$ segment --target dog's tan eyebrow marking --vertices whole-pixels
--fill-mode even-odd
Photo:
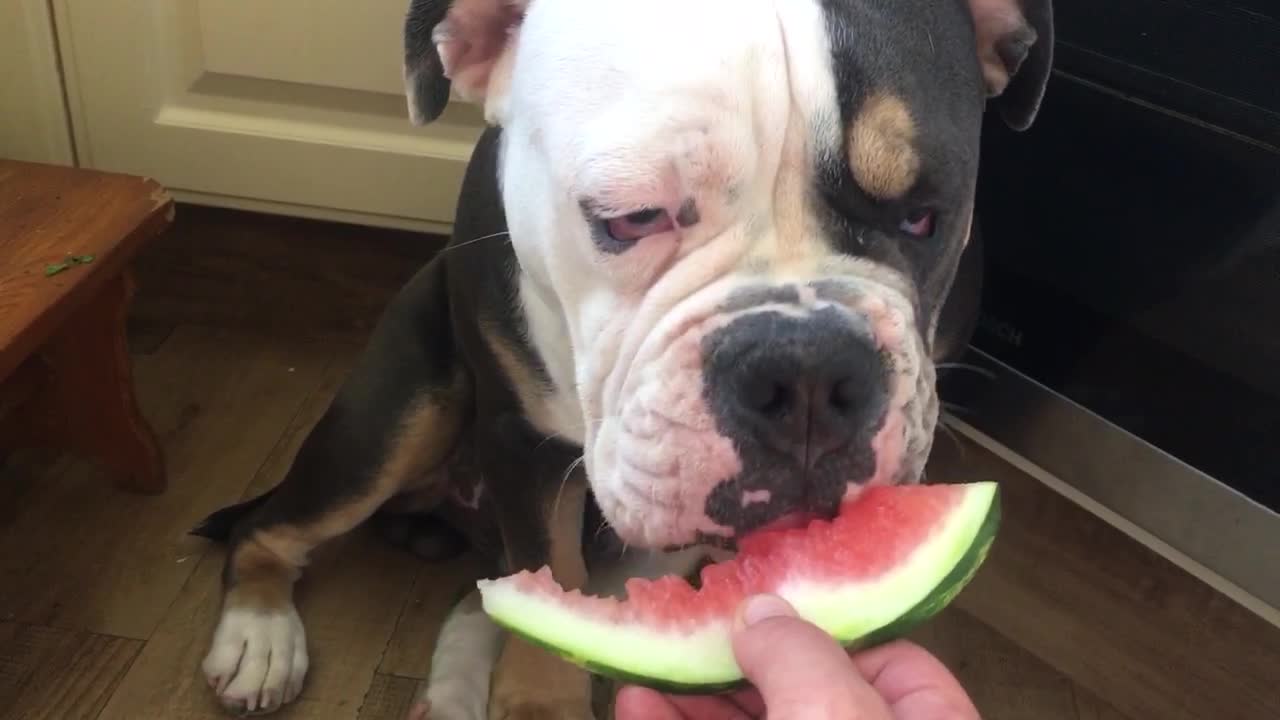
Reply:
[[[897,96],[882,91],[866,98],[851,124],[848,133],[848,162],[854,178],[864,191],[885,201],[903,197],[915,183],[920,169],[921,160],[914,144],[916,133],[915,121],[905,103]]]

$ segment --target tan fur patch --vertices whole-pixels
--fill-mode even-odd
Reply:
[[[554,577],[566,590],[581,589],[586,585],[587,573],[582,548],[582,530],[587,484],[581,470],[574,470],[548,501],[546,512],[550,551],[550,565]]]
[[[292,586],[299,574],[298,569],[287,564],[274,552],[258,541],[256,536],[236,545],[230,569],[232,574],[233,584],[225,599],[228,607],[242,607],[260,610],[275,610],[290,606]]]
[[[544,419],[539,416],[542,405],[542,394],[539,390],[544,387],[543,381],[536,376],[533,371],[512,346],[489,321],[479,320],[480,334],[496,359],[500,368],[510,381],[525,413],[531,417],[535,428],[544,425]]]
[[[386,492],[388,497],[401,489],[415,486],[428,476],[429,471],[444,463],[456,445],[461,432],[464,413],[460,400],[467,395],[469,380],[464,371],[457,370],[449,390],[422,396],[402,421],[400,433],[394,441],[390,452],[375,481],[375,494]]]
[[[462,424],[462,413],[457,400],[466,393],[466,375],[459,370],[447,391],[421,396],[402,419],[400,431],[392,442],[386,459],[366,490],[311,521],[301,524],[282,524],[259,529],[232,550],[229,603],[265,608],[280,607],[288,603],[292,585],[314,548],[355,528],[400,490],[411,486],[447,459],[458,438]]]
[[[849,130],[848,143],[849,162],[854,178],[866,192],[883,199],[901,198],[915,183],[920,167],[920,158],[914,146],[916,132],[915,123],[905,103],[898,97],[884,92],[869,97],[864,103]]]
[[[462,412],[457,402],[459,386],[466,380],[460,372],[451,390],[445,393],[426,395],[420,398],[402,420],[400,432],[393,441],[385,461],[365,493],[351,497],[347,503],[333,509],[313,523],[295,528],[298,534],[296,541],[300,547],[314,547],[359,525],[391,497],[403,489],[413,487],[446,459],[456,443],[461,430]]]

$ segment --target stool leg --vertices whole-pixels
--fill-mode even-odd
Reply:
[[[29,423],[26,434],[36,444],[72,451],[99,462],[114,476],[116,486],[143,494],[160,494],[167,486],[162,453],[152,429],[142,414],[136,400],[126,334],[126,313],[133,291],[132,277],[126,272],[110,281],[71,316],[38,352],[49,375],[47,383],[23,412]]]

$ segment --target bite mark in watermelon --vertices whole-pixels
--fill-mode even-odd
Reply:
[[[702,567],[698,590],[680,577],[628,580],[624,600],[563,591],[546,568],[478,582],[485,612],[500,625],[598,674],[672,692],[712,693],[740,687],[744,679],[732,653],[730,631],[736,609],[747,596],[769,592],[785,598],[805,618],[851,649],[879,644],[902,635],[946,607],[967,584],[986,557],[1000,523],[1000,500],[996,483],[872,487],[842,506],[834,520],[813,520],[807,527],[757,533],[743,538],[735,558]]]

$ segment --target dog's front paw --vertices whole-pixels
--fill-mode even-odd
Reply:
[[[268,611],[231,607],[224,611],[202,666],[206,678],[226,710],[237,715],[266,713],[274,711],[295,699],[300,692],[309,662],[303,625],[295,609],[290,605],[286,610]]]
[[[547,651],[514,636],[509,636],[495,671],[488,715],[490,720],[594,720],[591,704],[592,688],[589,674]]]

